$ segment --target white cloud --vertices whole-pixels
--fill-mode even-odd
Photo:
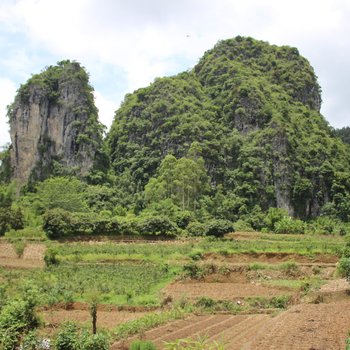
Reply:
[[[9,126],[7,123],[7,115],[6,117],[7,110],[7,106],[12,103],[16,91],[16,87],[14,83],[8,79],[0,78],[0,89],[1,93],[0,106],[0,146],[10,142],[9,130]]]
[[[346,0],[297,0],[291,1],[263,0],[180,0],[176,1],[152,0],[16,0],[3,0],[0,6],[0,25],[10,33],[21,34],[25,39],[16,50],[7,55],[5,50],[1,50],[0,64],[11,72],[22,72],[20,76],[28,76],[28,72],[36,73],[46,65],[53,64],[52,59],[76,59],[91,71],[102,120],[108,126],[113,118],[112,105],[117,107],[124,94],[146,85],[153,81],[155,77],[173,74],[192,67],[206,50],[210,49],[218,40],[241,35],[250,36],[276,44],[296,46],[310,61],[319,76],[323,91],[324,111],[333,125],[339,126],[350,124],[346,118],[349,91],[345,85],[350,78],[350,73],[347,68],[350,57],[349,31],[350,2]],[[107,74],[94,79],[93,72],[105,73],[106,69],[99,69],[99,65],[122,73],[123,80],[110,81],[122,74]],[[45,59],[46,54],[49,62],[39,66]]]
[[[99,111],[99,118],[103,125],[104,124],[108,129],[111,125],[111,116],[113,116],[118,106],[116,102],[114,101],[109,100],[106,98],[99,92],[95,90],[94,92],[95,102],[96,105]]]

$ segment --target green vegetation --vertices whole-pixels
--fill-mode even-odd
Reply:
[[[116,328],[114,332],[114,336],[116,340],[125,339],[133,335],[142,333],[149,329],[153,328],[157,326],[165,323],[169,321],[183,318],[191,309],[186,305],[183,307],[179,306],[172,309],[168,311],[163,311],[159,312],[149,313],[137,319],[123,323]]]
[[[341,138],[344,143],[349,144],[350,144],[350,127],[342,127],[344,128],[336,129],[335,130],[335,134],[340,138]]]
[[[140,340],[136,340],[131,343],[130,350],[156,350],[156,348],[154,344],[150,341]]]
[[[0,268],[0,349],[13,350],[21,345],[23,350],[40,348],[42,342],[35,307],[69,306],[78,301],[88,305],[92,323],[92,333],[72,323],[63,324],[52,339],[55,350],[107,350],[110,338],[97,328],[98,303],[121,307],[143,307],[157,311],[119,325],[113,332],[113,340],[123,339],[193,312],[229,312],[234,314],[259,308],[287,308],[294,288],[300,295],[323,284],[322,278],[298,278],[303,271],[294,260],[277,264],[253,263],[248,266],[249,274],[262,276],[270,270],[278,277],[260,281],[265,285],[286,289],[288,295],[244,299],[244,304],[202,297],[191,305],[180,299],[179,305],[161,295],[160,289],[177,278],[202,280],[211,274],[223,279],[231,275],[231,267],[222,262],[238,255],[280,254],[297,261],[297,255],[306,255],[310,260],[318,254],[340,255],[339,272],[350,281],[350,248],[346,238],[350,235],[350,155],[348,143],[348,129],[334,132],[320,114],[320,88],[312,68],[295,48],[274,46],[251,38],[236,37],[219,43],[205,54],[192,70],[170,77],[156,79],[151,85],[127,95],[116,113],[112,127],[104,141],[87,73],[77,62],[63,61],[35,75],[20,87],[15,102],[8,109],[9,118],[14,118],[16,104],[27,103],[34,88],[48,98],[51,107],[64,104],[59,87],[69,82],[79,93],[79,103],[70,107],[75,117],[72,127],[72,150],[82,163],[89,152],[95,154],[93,168],[85,175],[54,157],[38,163],[25,187],[11,181],[10,146],[0,152],[0,240],[12,243],[19,261],[30,241],[41,241],[47,248],[42,269]],[[222,349],[222,345],[202,339],[184,339],[166,345],[168,349]],[[42,139],[38,151],[43,156],[46,148],[54,146],[49,139]],[[132,345],[133,349],[152,349],[153,345],[140,341]],[[206,261],[212,257],[219,262]]]
[[[23,103],[28,100],[31,89],[37,88],[48,96],[51,104],[61,104],[60,83],[68,81],[81,92],[81,103],[74,107],[77,149],[90,142],[96,152],[95,166],[83,179],[74,177],[75,171],[66,167],[54,158],[50,168],[39,167],[19,197],[10,205],[0,205],[0,234],[12,230],[43,227],[48,238],[57,239],[75,236],[107,235],[130,236],[193,236],[212,235],[218,237],[235,230],[304,234],[310,232],[345,235],[349,233],[350,197],[350,159],[348,147],[336,135],[319,112],[321,102],[320,88],[312,68],[306,59],[300,56],[297,49],[285,46],[279,47],[249,38],[238,37],[222,41],[204,55],[192,70],[172,77],[156,79],[153,84],[127,95],[121,106],[116,112],[114,122],[104,142],[87,73],[77,62],[63,61],[35,75],[20,87],[15,103]],[[0,201],[6,202],[7,191],[15,186],[6,184],[9,149],[1,151]],[[13,116],[14,104],[9,110],[9,117]]]
[[[0,277],[9,296],[14,297],[15,295],[24,293],[27,288],[33,289],[40,294],[40,304],[45,305],[51,305],[62,302],[68,305],[75,301],[88,301],[92,290],[98,292],[101,303],[114,304],[119,304],[146,305],[151,306],[160,304],[158,293],[161,288],[174,277],[175,270],[166,266],[160,266],[149,263],[125,263],[107,264],[99,264],[101,265],[89,264],[80,265],[74,264],[51,264],[49,270],[40,271],[32,270],[0,270]]]

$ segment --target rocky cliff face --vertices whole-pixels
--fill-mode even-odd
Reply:
[[[54,172],[58,172],[63,169],[83,175],[87,173],[92,166],[98,145],[102,139],[102,128],[97,119],[97,110],[94,104],[92,90],[88,83],[88,76],[84,70],[77,62],[63,61],[56,66],[50,67],[42,73],[35,75],[25,84],[21,86],[13,104],[9,110],[10,132],[12,144],[11,155],[12,177],[24,183],[31,179],[43,179]]]

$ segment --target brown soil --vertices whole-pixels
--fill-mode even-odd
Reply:
[[[17,255],[15,250],[12,244],[6,243],[0,243],[0,259],[13,259],[17,258]]]
[[[208,253],[204,255],[204,259],[207,260],[221,261],[227,263],[233,263],[237,264],[257,262],[264,263],[280,263],[288,261],[294,261],[298,263],[312,264],[316,263],[327,264],[333,264],[338,263],[339,257],[333,255],[323,254],[318,254],[311,257],[302,255],[286,253],[248,253],[232,254],[225,256],[215,253]]]
[[[24,250],[22,258],[25,260],[37,260],[41,261],[43,260],[46,249],[46,246],[43,244],[27,244]]]
[[[0,243],[0,266],[11,268],[40,268],[44,267],[44,263],[43,259],[46,248],[46,246],[42,244],[27,244],[21,257],[17,256],[15,249],[13,245],[8,243]]]
[[[91,321],[91,317],[88,310],[52,310],[48,311],[42,311],[39,313],[43,318],[46,328],[56,328],[62,323],[66,321],[73,321],[82,324],[89,324]],[[133,312],[112,310],[110,311],[98,311],[97,316],[97,327],[103,328],[112,329],[121,323],[140,317],[145,314],[142,312]]]
[[[350,326],[350,313],[344,311],[350,308],[350,301],[326,304],[306,304],[293,306],[290,310],[281,313],[275,317],[267,315],[216,315],[192,316],[187,319],[174,322],[147,332],[143,335],[144,339],[152,340],[159,349],[164,349],[164,342],[172,341],[189,337],[206,336],[209,340],[224,343],[227,350],[282,350],[336,350],[344,349],[345,342]],[[125,349],[125,343],[118,342],[112,346],[111,350]]]
[[[6,267],[9,268],[22,268],[26,269],[35,268],[43,268],[44,266],[44,262],[39,260],[32,260],[26,259],[26,260],[19,258],[12,258],[14,259],[6,258],[0,258],[0,266]]]
[[[272,319],[261,328],[258,336],[252,337],[251,343],[246,344],[245,349],[255,349],[278,350],[282,349],[289,350],[295,349],[296,350],[336,350],[345,348],[345,343],[350,327],[350,313],[348,312],[350,305],[350,301],[325,304],[306,304],[294,306],[289,310]]]
[[[257,283],[219,283],[215,282],[211,283],[194,282],[190,283],[181,283],[177,282],[167,286],[163,291],[166,296],[170,296],[173,300],[183,298],[196,299],[204,296],[218,300],[236,300],[242,298],[261,296],[275,296],[283,293],[280,288],[272,288],[263,286]]]

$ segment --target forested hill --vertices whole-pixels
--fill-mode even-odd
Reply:
[[[249,38],[237,37],[222,41],[205,53],[194,68],[172,77],[158,78],[151,85],[126,96],[121,106],[116,112],[113,124],[105,140],[98,119],[88,75],[83,67],[76,62],[62,61],[35,75],[21,86],[9,110],[12,144],[9,149],[0,153],[0,235],[10,229],[25,225],[34,226],[41,222],[49,238],[77,234],[172,234],[184,230],[190,234],[222,234],[234,229],[244,230],[264,228],[278,232],[305,232],[305,224],[288,216],[294,216],[306,220],[321,216],[323,232],[340,231],[339,220],[350,221],[350,146],[345,143],[348,133],[332,129],[320,113],[321,96],[315,73],[307,60],[301,56],[296,48],[276,46]],[[12,194],[20,190],[14,186],[25,183],[18,198]],[[17,180],[10,185],[8,179]]]
[[[250,38],[237,37],[233,39],[221,41],[211,50],[207,51],[193,69],[175,76],[156,79],[153,84],[127,95],[121,106],[116,112],[114,122],[107,138],[113,172],[117,175],[117,181],[126,205],[130,202],[130,195],[142,194],[141,208],[163,200],[169,200],[176,206],[189,210],[200,210],[234,221],[243,215],[275,207],[286,208],[290,214],[305,218],[331,213],[347,219],[350,184],[350,153],[346,145],[336,137],[320,112],[321,101],[320,90],[314,71],[307,60],[300,55],[297,49],[285,46],[280,47]]]

